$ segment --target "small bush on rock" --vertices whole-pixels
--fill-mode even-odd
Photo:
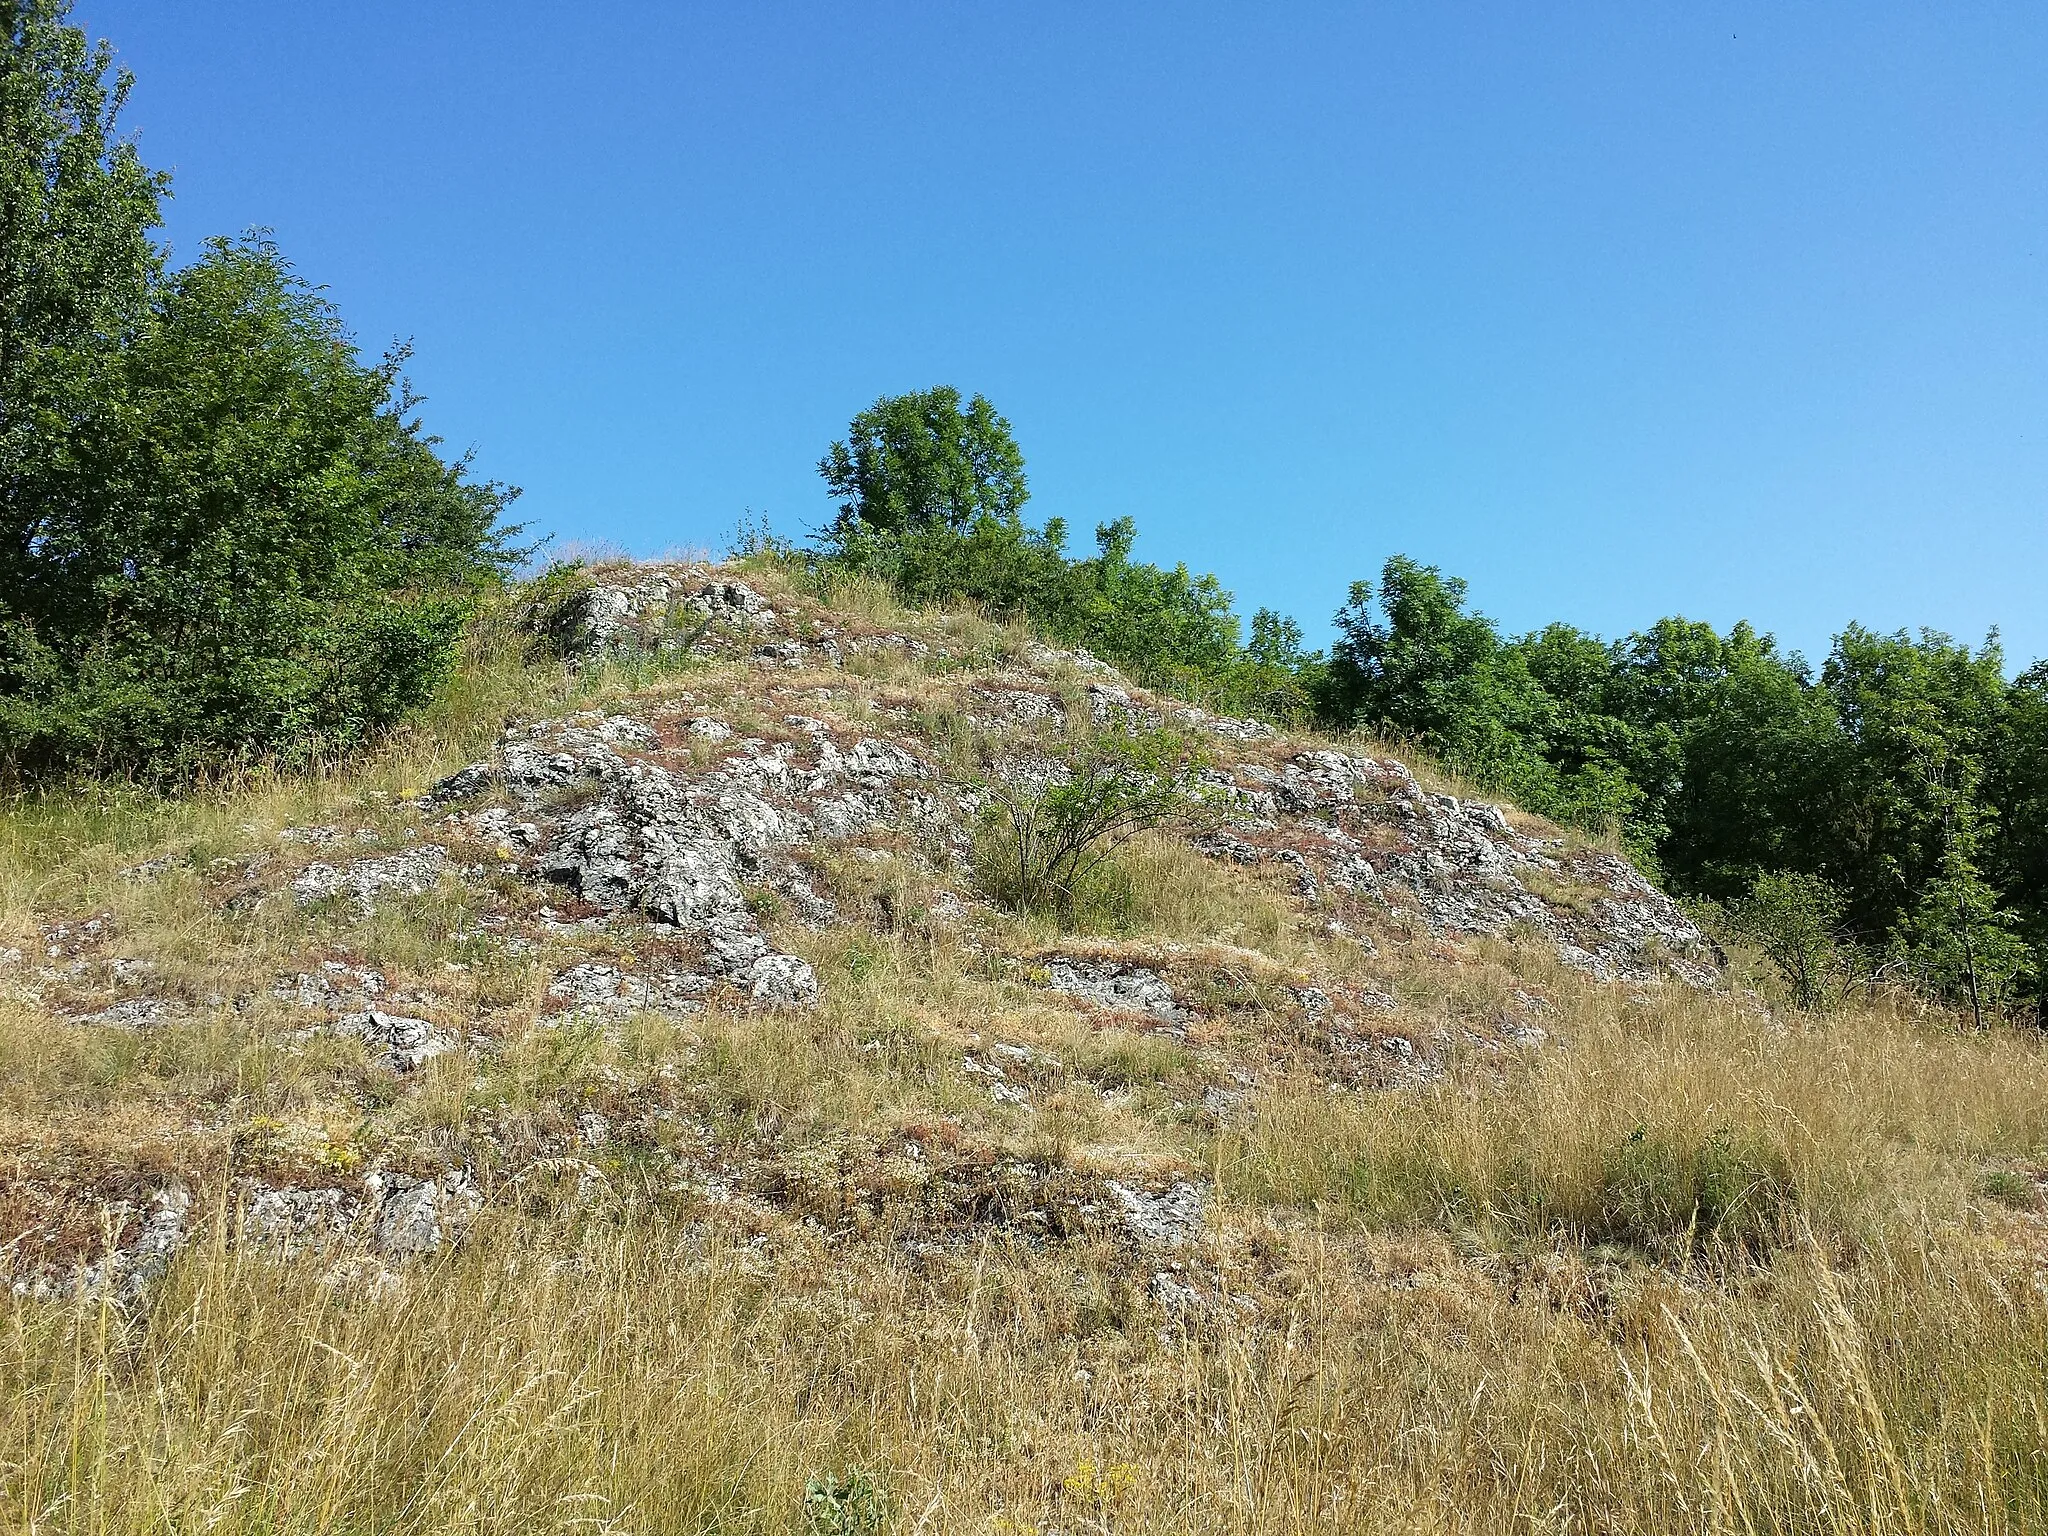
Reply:
[[[1111,731],[1080,738],[1066,745],[1045,774],[991,776],[982,786],[990,801],[980,852],[981,874],[993,897],[1019,909],[1048,913],[1063,926],[1072,926],[1087,894],[1115,876],[1114,855],[1142,832],[1169,825],[1193,830],[1215,819],[1218,809],[1200,780],[1208,759],[1203,743],[1181,733],[1164,729],[1144,732]]]
[[[511,615],[512,628],[525,637],[528,659],[560,660],[580,655],[588,645],[590,629],[589,600],[594,583],[590,571],[581,560],[555,563],[521,587]]]

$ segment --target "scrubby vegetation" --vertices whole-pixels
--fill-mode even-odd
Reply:
[[[20,1531],[1422,1532],[2021,1532],[2048,1528],[2048,1062],[2037,1018],[2048,929],[2048,670],[2007,678],[1998,648],[1847,629],[1817,671],[1755,632],[1667,620],[1613,644],[1562,626],[1504,637],[1444,574],[1397,557],[1350,593],[1326,656],[1274,612],[1241,630],[1217,579],[1137,561],[1128,519],[1072,559],[1060,520],[1029,524],[1023,454],[990,402],[945,388],[876,402],[820,462],[839,512],[808,549],[756,533],[721,572],[567,566],[511,584],[504,488],[474,482],[417,423],[394,356],[365,365],[330,306],[263,237],[217,243],[175,272],[150,239],[165,186],[115,134],[126,82],[50,0],[17,0],[0,66],[0,764],[0,1488],[0,1519]],[[1622,846],[1700,902],[1727,942],[1726,966],[1622,858]],[[386,1233],[390,1190],[462,1195],[414,1227]],[[654,862],[670,908],[617,895]],[[1179,708],[1163,695],[1288,727],[1284,736]],[[1514,896],[1492,928],[1444,917]],[[1522,809],[1460,803],[1478,785]]]
[[[1127,730],[1091,731],[1071,741],[1057,743],[1037,775],[1015,784],[998,777],[982,779],[977,787],[989,800],[980,859],[985,886],[998,898],[1025,910],[1044,911],[1070,927],[1105,877],[1127,879],[1116,856],[1139,835],[1165,827],[1186,831],[1204,825],[1206,804],[1200,775],[1206,756],[1204,745],[1182,732],[1163,730],[1135,733]],[[1119,911],[1129,904],[1112,891],[1106,906]]]
[[[1904,974],[1976,1016],[2041,1008],[2048,934],[2048,671],[2008,680],[1995,636],[1974,650],[1942,636],[1843,631],[1818,672],[1744,623],[1726,634],[1676,617],[1611,643],[1559,623],[1513,638],[1468,607],[1463,582],[1398,556],[1349,591],[1329,654],[1305,652],[1298,623],[1264,610],[1242,630],[1218,579],[1136,560],[1129,518],[1100,525],[1092,556],[1071,558],[1061,518],[1032,525],[1023,452],[991,402],[946,387],[875,401],[818,464],[838,509],[811,549],[754,539],[818,592],[859,582],[910,604],[974,606],[1110,660],[1137,681],[1228,712],[1417,744],[1470,783],[1563,822],[1617,838],[1680,893],[1722,906],[1750,899],[1760,879],[1789,876],[1830,918],[1850,975]],[[0,324],[0,481],[0,772],[19,783],[84,771],[174,778],[255,760],[305,761],[370,742],[432,697],[479,597],[517,563],[502,516],[512,493],[441,457],[402,383],[403,350],[366,365],[330,304],[262,237],[212,242],[196,263],[172,272],[151,237],[167,186],[116,133],[128,81],[66,21],[60,0],[11,9],[0,145],[9,200]]]
[[[1900,973],[1974,1012],[2041,1008],[2048,926],[2048,843],[2040,832],[2048,787],[2048,662],[2008,681],[1995,635],[1974,650],[1938,633],[1880,635],[1851,624],[1818,671],[1744,622],[1726,634],[1678,617],[1612,643],[1560,623],[1514,638],[1468,607],[1465,583],[1400,556],[1350,589],[1329,654],[1304,652],[1298,623],[1262,609],[1244,634],[1218,579],[1134,561],[1130,519],[1098,527],[1095,557],[1069,559],[1063,521],[1028,524],[1022,454],[989,402],[942,389],[877,402],[820,464],[841,508],[812,551],[755,537],[748,545],[827,584],[846,574],[879,581],[910,603],[970,603],[1108,659],[1142,682],[1227,711],[1416,744],[1472,784],[1565,823],[1615,836],[1677,891],[1712,904],[1751,903],[1760,886],[1780,909],[1795,891],[1809,904],[1802,925],[1824,913],[1849,974]]]
[[[767,916],[823,980],[815,1013],[759,1015],[733,1003],[589,1028],[544,1011],[546,978],[572,957],[625,963],[631,932],[570,931],[523,956],[482,941],[475,896],[451,887],[385,909],[220,907],[217,883],[280,851],[279,828],[338,823],[405,847],[406,795],[478,755],[515,699],[537,714],[687,693],[697,707],[760,731],[845,673],[754,669],[699,658],[568,672],[489,624],[436,710],[345,772],[252,781],[208,795],[61,794],[15,809],[0,836],[0,944],[20,947],[89,912],[186,996],[259,988],[256,1002],[134,1032],[53,1020],[15,993],[0,1003],[0,1077],[16,1181],[213,1158],[216,1224],[138,1309],[106,1295],[12,1306],[0,1345],[0,1509],[23,1528],[288,1530],[1633,1531],[2025,1531],[2048,1521],[2048,1304],[2036,1279],[2048,1247],[2048,1059],[2033,1032],[1938,1011],[1900,990],[1857,991],[1832,1013],[1807,1012],[1743,949],[1729,990],[1604,985],[1521,942],[1443,946],[1389,914],[1359,942],[1302,913],[1275,880],[1153,832],[1126,846],[1127,904],[1078,919],[1118,954],[1183,954],[1206,1018],[1182,1040],[1132,1016],[1077,1015],[999,959],[1073,941],[1048,913],[983,908],[965,928],[935,920],[934,876],[902,852],[817,865],[841,918],[822,930]],[[387,1278],[317,1251],[286,1259],[233,1240],[236,1176],[462,1157],[493,1196],[462,1246]],[[496,1045],[395,1079],[337,1040],[291,1046],[292,1017],[260,994],[310,951],[446,996]],[[1214,1183],[1202,1240],[1141,1258],[1100,1237],[1047,1238],[996,1185],[947,1208],[940,1187],[1029,1165],[1057,1180],[1150,1165]],[[967,614],[906,614],[866,591],[822,622],[879,624],[930,643],[930,660],[877,663],[876,682],[965,775],[976,760],[945,707],[961,655],[1012,656],[1026,640]],[[1290,1008],[1283,980],[1310,973],[1392,1000],[1387,1028],[1468,1042],[1405,1087],[1335,1088],[1328,1029]],[[694,1159],[752,1170],[724,1194],[678,1176]],[[781,609],[806,611],[767,567],[749,576]],[[985,1064],[1008,1059],[1015,1099],[992,1097]],[[1508,1018],[1538,1021],[1548,1043],[1512,1045]],[[146,881],[122,872],[169,853],[173,868]]]

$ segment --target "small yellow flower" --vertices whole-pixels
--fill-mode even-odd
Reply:
[[[1138,1474],[1137,1465],[1130,1463],[1118,1463],[1099,1468],[1092,1460],[1084,1458],[1076,1464],[1075,1471],[1063,1480],[1062,1487],[1069,1496],[1102,1504],[1118,1502],[1135,1487]]]

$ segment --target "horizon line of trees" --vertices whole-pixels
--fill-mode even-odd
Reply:
[[[946,387],[876,400],[818,464],[838,511],[799,561],[880,578],[911,603],[969,601],[1114,662],[1139,682],[1210,707],[1334,731],[1359,730],[1418,746],[1473,783],[1559,821],[1618,838],[1677,894],[1717,905],[1779,956],[1790,932],[1808,935],[1795,963],[1806,1002],[1876,973],[1910,976],[1930,992],[1983,1013],[2041,1006],[2048,959],[2048,661],[2007,680],[1996,633],[1974,649],[1936,631],[1879,633],[1851,623],[1817,669],[1744,621],[1725,632],[1676,616],[1612,642],[1560,622],[1511,636],[1470,606],[1465,582],[1398,554],[1348,590],[1328,652],[1306,650],[1296,621],[1262,608],[1242,631],[1229,593],[1214,576],[1134,560],[1130,518],[1098,526],[1093,554],[1070,557],[1064,520],[1027,523],[1028,481],[1010,426],[985,398]]]

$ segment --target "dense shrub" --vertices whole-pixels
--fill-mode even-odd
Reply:
[[[1137,681],[1228,710],[1299,722],[1311,716],[1318,658],[1302,652],[1300,627],[1268,611],[1254,617],[1250,645],[1242,645],[1230,595],[1214,577],[1132,559],[1136,524],[1126,517],[1097,526],[1095,555],[1075,559],[1067,553],[1067,524],[1056,517],[1035,528],[1021,515],[1029,496],[1022,455],[1007,423],[981,395],[962,405],[958,390],[942,388],[879,400],[851,422],[847,438],[831,445],[818,468],[838,502],[838,514],[819,539],[818,563],[841,576],[852,574],[885,582],[902,600],[916,604],[972,603],[995,617],[1022,619],[1057,643],[1084,648],[1112,662]]]
[[[1607,643],[1561,624],[1512,639],[1466,607],[1464,583],[1396,556],[1375,585],[1354,584],[1322,686],[1324,719],[1419,743],[1480,784],[1570,824],[1617,831],[1637,856],[1679,890],[1759,914],[1757,931],[1800,1002],[1815,1007],[1839,990],[1850,950],[1889,951],[1896,969],[1944,1000],[1997,1010],[2040,988],[2044,898],[2038,815],[2048,756],[2038,672],[2008,686],[1996,637],[1974,650],[1935,632],[1883,635],[1849,625],[1817,674],[1744,624],[1721,636],[1708,626],[1671,618],[1621,642]]]
[[[0,446],[7,558],[0,560],[0,771],[33,776],[80,767],[162,776],[255,753],[289,759],[355,744],[424,703],[446,673],[475,593],[514,561],[498,518],[513,493],[440,456],[401,383],[402,349],[365,365],[334,308],[263,236],[210,242],[196,263],[167,274],[149,239],[164,188],[111,133],[125,87],[53,2],[16,6],[5,50],[0,155],[12,212],[0,234],[0,268],[35,279],[9,286],[0,314]]]
[[[1857,976],[1854,948],[1845,941],[1843,928],[1844,902],[1840,892],[1821,877],[1793,871],[1765,871],[1758,876],[1748,895],[1729,909],[1730,927],[1737,936],[1755,945],[1776,971],[1797,1007],[1823,1009],[1838,1001]]]
[[[24,557],[0,589],[0,750],[17,771],[40,772],[76,765],[161,773],[251,752],[293,757],[354,744],[425,702],[447,671],[475,589],[498,576],[510,559],[497,518],[509,494],[442,460],[408,413],[397,375],[402,355],[362,365],[330,304],[294,274],[268,241],[214,242],[199,262],[163,281],[75,444],[87,493],[43,507]]]

